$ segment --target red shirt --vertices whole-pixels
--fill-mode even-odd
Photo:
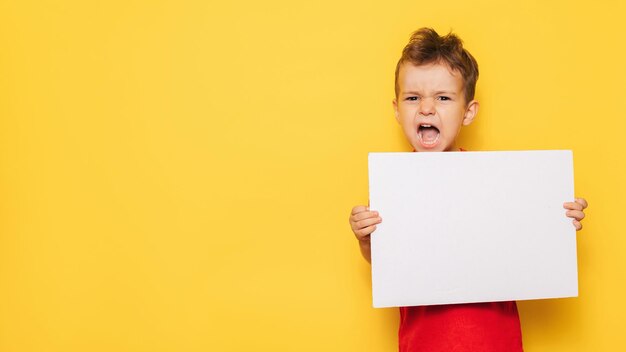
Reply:
[[[482,352],[523,352],[520,322],[516,302],[505,302],[478,303],[447,305],[400,307],[399,352],[467,352],[471,351]]]
[[[492,303],[478,303],[447,305],[400,307],[399,350],[403,352],[416,352],[420,351],[435,352],[463,352],[467,351],[488,352],[523,352],[520,323],[516,303],[512,302],[494,302]]]

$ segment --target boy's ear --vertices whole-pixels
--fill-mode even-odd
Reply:
[[[479,106],[479,102],[475,100],[472,100],[467,106],[463,121],[462,122],[463,125],[466,126],[472,123],[478,112]]]
[[[397,99],[393,99],[392,103],[393,105],[395,117],[398,122],[399,122],[399,115],[398,108]]]

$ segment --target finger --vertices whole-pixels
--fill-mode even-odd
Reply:
[[[582,229],[582,225],[579,221],[575,220],[573,220],[573,224],[576,230],[576,231],[580,231]]]
[[[378,224],[383,220],[379,217],[373,217],[375,218],[370,218],[355,222],[356,231],[376,224]]]
[[[577,198],[576,197],[575,202],[582,205],[583,209],[585,209],[589,206],[588,205],[587,201],[583,198]]]
[[[351,219],[356,222],[362,220],[369,218],[377,217],[379,216],[378,212],[374,211],[366,211],[351,216]]]
[[[358,240],[361,241],[369,240],[369,236],[376,230],[376,225],[372,225],[355,232],[355,234]]]
[[[565,209],[576,210],[583,210],[583,208],[582,204],[574,202],[567,202],[563,204],[563,206]]]
[[[365,206],[361,205],[357,206],[356,206],[352,209],[351,214],[352,215],[365,211],[369,211],[369,208]]]
[[[566,212],[566,216],[577,220],[579,221],[583,219],[584,219],[585,215],[584,212],[577,210],[569,210]]]

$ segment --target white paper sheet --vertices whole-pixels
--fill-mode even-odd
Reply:
[[[381,153],[369,153],[370,209],[379,211],[383,220],[371,237],[373,302],[374,307],[408,306],[571,297],[578,295],[575,229],[562,206],[564,202],[574,200],[572,151],[518,151],[508,152]]]

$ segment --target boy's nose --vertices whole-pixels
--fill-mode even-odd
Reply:
[[[434,114],[434,103],[432,99],[422,99],[420,102],[419,108],[419,112],[420,114],[425,116]]]

